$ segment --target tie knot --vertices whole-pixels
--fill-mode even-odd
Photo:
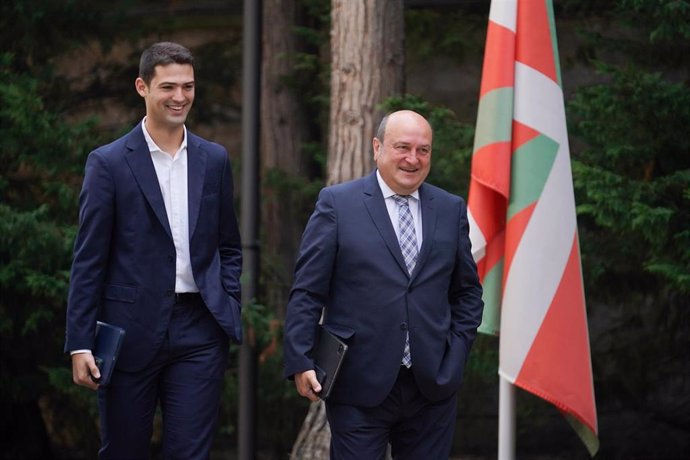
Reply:
[[[394,201],[395,200],[398,205],[403,205],[403,206],[408,204],[408,199],[410,195],[400,195],[396,194],[394,195],[393,196]]]

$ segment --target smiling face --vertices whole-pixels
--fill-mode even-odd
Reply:
[[[160,129],[174,130],[183,126],[194,100],[195,92],[194,71],[192,65],[172,63],[165,65],[156,65],[155,73],[149,85],[141,78],[137,78],[135,84],[137,91],[145,100],[146,107],[147,125]]]
[[[428,175],[431,163],[432,141],[432,128],[424,117],[412,111],[406,110],[392,113],[388,117],[382,142],[377,138],[373,138],[374,159],[381,176],[388,186],[396,193],[402,195],[409,195],[418,189]]]

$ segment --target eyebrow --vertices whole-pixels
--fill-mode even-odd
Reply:
[[[407,146],[412,145],[412,142],[404,141],[396,141],[391,144],[394,146]],[[418,147],[419,148],[426,148],[431,149],[433,145],[429,144],[423,144]]]
[[[191,80],[191,81],[184,82],[182,83],[178,83],[170,81],[163,81],[158,84],[159,86],[168,85],[181,86],[185,86],[191,84],[195,84],[195,80]]]

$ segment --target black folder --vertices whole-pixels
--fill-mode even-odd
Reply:
[[[340,369],[346,354],[348,347],[342,340],[319,325],[316,345],[314,349],[313,356],[317,378],[322,387],[319,397],[323,400],[327,399],[330,395],[337,378]]]
[[[100,378],[94,380],[100,385],[104,386],[108,384],[112,375],[125,334],[125,330],[117,326],[98,321],[96,327],[96,333],[95,346],[93,352],[94,358],[101,374]]]

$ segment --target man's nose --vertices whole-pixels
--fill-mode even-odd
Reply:
[[[181,100],[185,99],[185,97],[183,89],[180,87],[178,88],[176,88],[173,93],[173,99],[177,100]]]
[[[406,158],[410,161],[417,161],[423,156],[422,152],[417,149],[410,149],[407,153]]]

